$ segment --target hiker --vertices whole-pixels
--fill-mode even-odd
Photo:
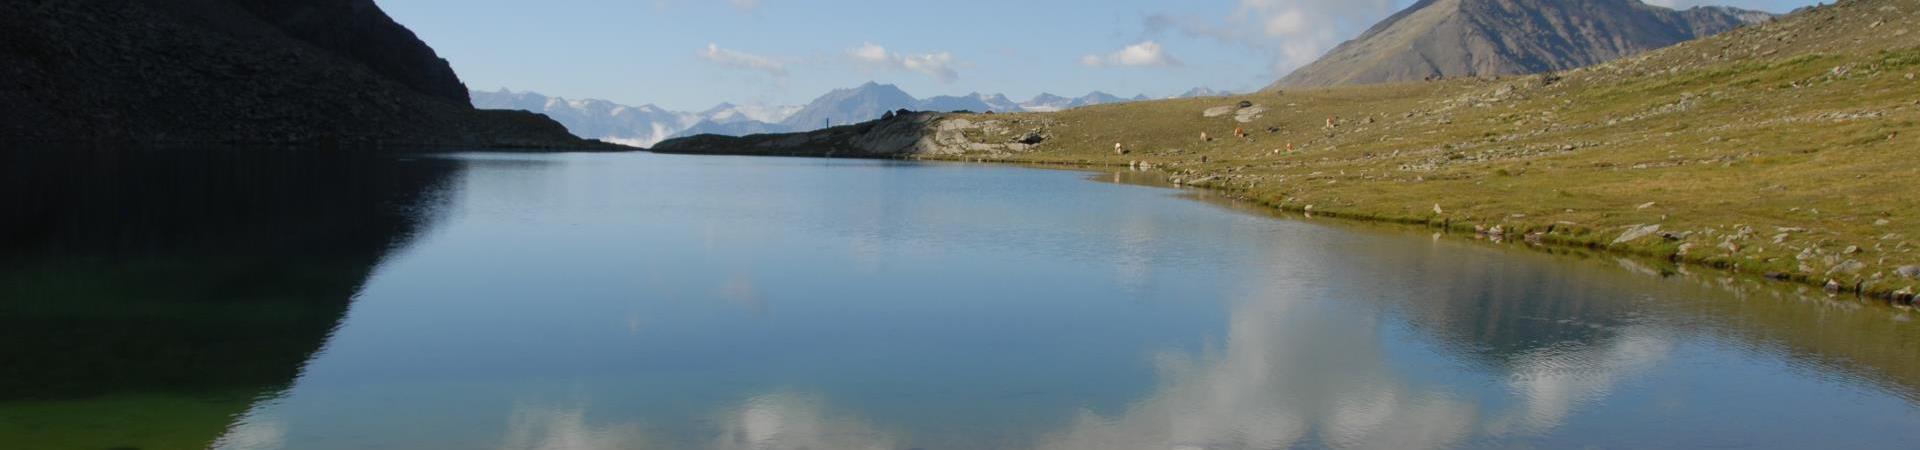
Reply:
[[[1200,133],[1200,140],[1203,142],[1210,142],[1211,140],[1207,133],[1203,131],[1203,132]]]
[[[1243,127],[1237,127],[1234,131],[1234,135],[1239,138],[1246,138],[1247,136],[1246,132],[1245,132]]]

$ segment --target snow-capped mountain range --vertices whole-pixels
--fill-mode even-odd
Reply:
[[[959,96],[941,96],[919,99],[893,85],[870,82],[856,87],[834,90],[805,105],[778,106],[721,104],[701,112],[670,111],[653,105],[629,106],[598,99],[572,100],[529,92],[515,92],[504,88],[497,91],[471,91],[473,106],[483,109],[516,109],[546,114],[578,136],[640,147],[649,147],[669,138],[705,134],[740,135],[805,131],[876,119],[886,112],[901,109],[921,111],[1030,112],[1049,112],[1094,105],[1149,100],[1145,95],[1125,98],[1097,91],[1077,98],[1070,98],[1044,93],[1024,102],[1014,102],[1004,95],[975,93]],[[1204,88],[1197,88],[1188,94],[1221,95],[1226,94]]]

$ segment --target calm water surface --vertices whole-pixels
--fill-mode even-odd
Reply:
[[[1448,238],[1249,213],[1223,200],[1195,201],[1180,191],[1088,180],[1087,173],[992,166],[811,159],[605,155],[487,154],[343,158],[287,152],[216,152],[186,159],[176,154],[14,156],[5,169],[10,198],[0,273],[0,448],[439,449],[904,449],[1637,448],[1920,448],[1920,329],[1911,310],[1607,257],[1555,256]]]

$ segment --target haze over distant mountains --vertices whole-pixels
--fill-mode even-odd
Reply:
[[[1740,26],[1773,20],[1773,14],[1727,7],[1699,7],[1678,11],[1633,0],[1421,0],[1275,83],[1274,87],[1305,87],[1423,80],[1427,78],[1527,74],[1579,68],[1731,30]]]
[[[573,100],[505,89],[494,91],[471,91],[473,106],[483,109],[523,110],[546,114],[578,135],[628,145],[646,147],[670,138],[702,134],[737,135],[810,131],[830,126],[869,121],[893,110],[938,111],[1048,112],[1094,105],[1120,103],[1151,99],[1144,95],[1126,98],[1096,91],[1073,99],[1044,92],[1025,102],[1015,102],[1002,94],[971,93],[966,95],[917,98],[893,85],[870,82],[856,87],[833,90],[804,105],[776,106],[744,106],[727,103],[699,112],[672,111],[653,105],[630,106],[597,99]],[[1227,95],[1231,93],[1197,87],[1178,97]]]

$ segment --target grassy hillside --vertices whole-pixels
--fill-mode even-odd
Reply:
[[[903,147],[841,146],[831,151],[929,158],[1130,166],[1143,165],[1177,183],[1220,189],[1283,209],[1329,216],[1421,223],[1508,240],[1592,247],[1686,261],[1883,296],[1910,296],[1920,272],[1920,99],[1920,0],[1856,0],[1799,12],[1784,19],[1602,65],[1553,75],[1267,92],[1239,97],[1175,100],[1098,106],[1046,114],[952,115],[928,122],[917,145]],[[796,137],[758,136],[697,146],[662,144],[669,152],[737,152]],[[998,144],[1036,133],[1047,139],[1031,147]],[[957,129],[976,145],[953,145],[942,138]],[[1246,139],[1233,137],[1236,127],[1251,133]]]

